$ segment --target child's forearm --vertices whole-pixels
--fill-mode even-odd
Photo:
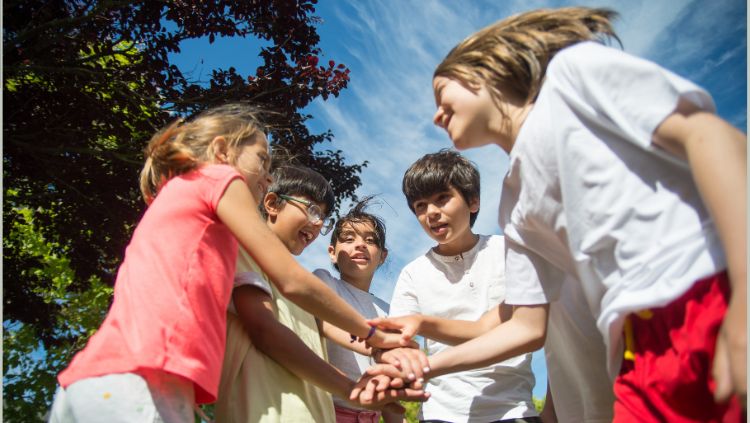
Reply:
[[[717,116],[710,113],[699,111],[691,103],[681,102],[675,112],[664,120],[654,133],[654,142],[676,156],[686,158],[689,164],[698,189],[705,204],[714,221],[727,257],[727,262],[733,290],[739,293],[744,301],[746,297],[747,233],[746,219],[747,213],[747,142],[745,134],[730,125]]]
[[[290,329],[278,321],[272,311],[270,296],[255,288],[249,287],[235,289],[234,299],[238,313],[248,335],[256,348],[301,379],[306,380],[327,391],[342,398],[347,398],[355,383],[316,354]]]
[[[321,321],[318,324],[321,331],[325,337],[339,345],[352,351],[370,357],[372,349],[365,344],[367,343],[356,341],[352,343],[350,334],[343,330],[327,322]]]
[[[294,259],[278,238],[270,231],[258,213],[257,206],[245,184],[238,179],[229,184],[217,206],[217,214],[221,220],[237,238],[240,244],[253,258],[274,283],[282,294],[293,302],[312,314],[360,337],[366,337],[369,332],[369,327],[363,317],[352,307],[339,297],[323,282],[301,267]]]
[[[518,306],[515,310],[512,318],[478,337],[429,357],[430,369],[429,377],[435,377],[445,374],[488,366],[521,354],[532,352],[542,347],[546,336],[547,315],[549,306],[545,304],[533,306]]]
[[[457,320],[446,319],[434,316],[422,316],[422,324],[420,330],[420,335],[450,345],[456,345],[480,336],[499,325],[501,321],[500,314],[500,307],[496,306],[480,317],[477,321]]]

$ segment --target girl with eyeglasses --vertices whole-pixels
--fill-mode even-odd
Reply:
[[[331,422],[335,419],[331,393],[346,399],[357,383],[326,362],[325,352],[315,317],[282,296],[248,254],[241,250],[238,258],[232,298],[227,319],[227,344],[215,415],[218,422],[264,422],[297,421]],[[298,167],[281,167],[273,172],[273,182],[261,205],[261,213],[265,216],[266,224],[292,255],[298,256],[322,233],[328,233],[334,222],[327,216],[334,207],[334,197],[331,187],[322,175],[308,168]],[[373,405],[382,407],[385,400]],[[409,391],[418,396],[419,392]]]

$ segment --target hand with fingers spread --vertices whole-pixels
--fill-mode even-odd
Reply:
[[[378,328],[384,331],[395,331],[400,333],[401,342],[399,346],[407,346],[412,342],[412,338],[420,332],[423,321],[423,316],[418,314],[417,314],[398,317],[378,318],[368,320],[369,324]]]
[[[395,348],[397,349],[385,350],[375,349],[372,355],[376,362],[386,364],[390,364],[400,369],[405,376],[405,380],[413,384],[412,387],[420,389],[425,379],[425,374],[429,372],[429,361],[423,351],[413,348]]]
[[[369,339],[363,339],[366,341],[367,345],[383,349],[388,349],[400,347],[406,347],[417,348],[418,344],[411,339],[412,335],[407,337],[397,330],[377,328]],[[375,327],[377,326],[373,325],[371,326]]]

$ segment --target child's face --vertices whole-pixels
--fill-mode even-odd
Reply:
[[[305,205],[296,201],[279,199],[275,193],[268,193],[266,196],[266,210],[269,216],[267,222],[270,228],[294,256],[298,255],[318,237],[322,226],[322,221],[311,223],[308,218]],[[296,198],[307,201],[313,201],[309,198],[301,195],[290,195],[290,197]],[[325,211],[325,204],[312,202],[318,205],[321,209]]]
[[[479,199],[474,199],[468,204],[458,190],[451,186],[447,190],[437,193],[425,198],[414,201],[413,207],[418,220],[424,231],[439,244],[449,244],[457,240],[471,230],[470,219],[470,214],[479,211]]]
[[[236,152],[236,159],[233,166],[244,176],[253,196],[257,202],[261,202],[271,182],[270,168],[271,162],[268,149],[268,143],[265,136],[259,133],[252,142],[241,145]]]
[[[384,261],[387,254],[378,246],[375,230],[371,222],[361,222],[355,223],[347,222],[343,226],[336,243],[328,247],[328,252],[332,262],[338,266],[343,280],[365,280],[370,281],[376,270]]]
[[[488,91],[483,86],[475,92],[456,81],[439,75],[433,81],[433,87],[437,109],[432,121],[437,125],[446,130],[455,147],[460,150],[486,145],[495,141],[498,137],[497,131],[502,127],[502,116],[493,101]]]

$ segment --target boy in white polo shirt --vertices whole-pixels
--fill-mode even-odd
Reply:
[[[398,278],[391,303],[390,316],[418,314],[443,318],[475,321],[481,318],[489,325],[497,325],[501,316],[509,316],[512,311],[503,304],[505,292],[504,263],[504,237],[495,235],[476,235],[471,229],[480,208],[480,178],[477,168],[468,160],[456,152],[448,150],[422,156],[405,173],[402,187],[408,203],[423,229],[438,244],[406,266]],[[540,421],[532,403],[533,374],[531,370],[531,354],[524,354],[489,367],[437,377],[429,380],[427,388],[432,398],[421,406],[420,422],[467,422]],[[420,334],[425,337],[428,356],[464,340],[444,336],[430,330],[430,324],[422,324]]]

